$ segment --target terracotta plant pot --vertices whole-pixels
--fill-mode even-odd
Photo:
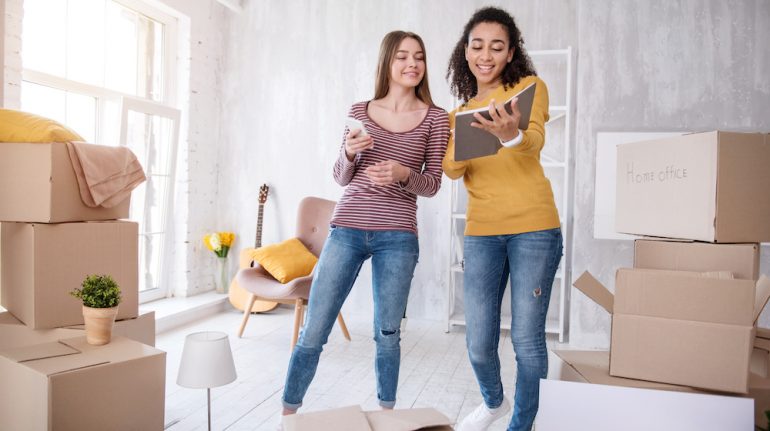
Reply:
[[[83,313],[85,324],[87,342],[92,345],[104,345],[109,343],[111,339],[112,330],[118,310],[118,306],[107,308],[94,308],[83,306]]]

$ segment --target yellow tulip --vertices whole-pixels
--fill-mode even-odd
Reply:
[[[214,251],[214,249],[210,241],[211,236],[212,235],[208,234],[203,237],[203,241],[205,245],[210,251]]]
[[[216,232],[204,235],[203,241],[207,248],[215,253],[219,257],[227,257],[228,252],[233,243],[235,238],[235,234],[231,232]]]

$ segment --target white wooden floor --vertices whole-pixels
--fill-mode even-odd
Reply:
[[[194,332],[208,330],[222,331],[229,334],[238,377],[235,382],[212,390],[212,430],[275,430],[280,420],[281,398],[285,374],[290,353],[289,346],[293,321],[293,309],[280,307],[269,314],[252,315],[242,339],[237,338],[236,331],[242,315],[234,310],[217,314],[193,324],[158,334],[157,347],[167,352],[166,428],[173,431],[206,430],[206,391],[180,387],[175,383],[185,335]],[[402,338],[402,358],[396,408],[434,407],[455,421],[467,414],[482,401],[465,349],[464,328],[456,327],[449,333],[445,333],[445,322],[423,321],[410,318]],[[344,315],[353,341],[345,340],[336,324],[322,355],[318,370],[306,396],[300,413],[358,404],[366,410],[378,409],[373,365],[374,349],[371,315]],[[500,347],[505,392],[512,395],[515,376],[514,357],[507,330],[502,333]],[[504,430],[509,419],[499,421],[489,430]],[[549,349],[554,346],[556,340],[549,338]]]

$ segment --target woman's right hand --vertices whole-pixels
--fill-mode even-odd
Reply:
[[[356,155],[368,149],[373,148],[373,139],[370,135],[360,136],[361,129],[354,129],[349,131],[346,137],[345,148],[346,158],[352,162]]]
[[[482,129],[496,136],[502,142],[507,142],[516,138],[520,132],[518,126],[521,114],[517,105],[518,98],[514,98],[510,103],[513,112],[509,115],[503,104],[498,104],[492,99],[489,105],[489,113],[491,121],[486,119],[478,113],[473,113],[476,123],[472,122],[471,126],[477,128]]]

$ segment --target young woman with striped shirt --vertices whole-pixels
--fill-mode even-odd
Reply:
[[[442,172],[441,166],[449,136],[448,113],[434,105],[429,92],[424,43],[417,34],[395,30],[385,36],[381,45],[373,100],[356,103],[350,109],[349,116],[361,121],[367,132],[346,129],[343,143],[333,171],[334,178],[345,190],[332,218],[330,233],[320,256],[310,293],[306,322],[291,357],[283,395],[283,415],[296,413],[315,374],[320,354],[338,314],[356,279],[364,261],[371,258],[374,307],[374,338],[376,342],[375,368],[378,400],[383,408],[390,409],[395,405],[400,361],[400,326],[419,252],[416,220],[417,196],[432,197],[439,190]]]

